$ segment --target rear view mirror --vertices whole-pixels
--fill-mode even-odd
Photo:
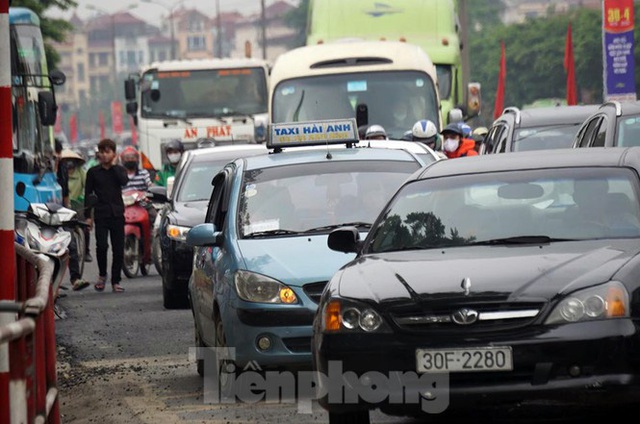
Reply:
[[[57,107],[53,93],[49,91],[39,91],[38,94],[38,110],[40,115],[40,119],[41,125],[46,126],[51,126],[55,124],[57,111]]]
[[[128,102],[126,105],[126,113],[130,115],[135,115],[137,112],[138,105],[137,102],[133,101],[132,102]]]
[[[527,183],[511,183],[499,187],[498,192],[498,198],[516,200],[529,199],[535,199],[543,196],[544,192],[543,187],[537,184]]]
[[[171,197],[175,179],[175,176],[172,176],[167,178],[166,195],[169,199]]]
[[[349,253],[356,253],[359,248],[360,237],[358,229],[355,227],[343,227],[334,230],[330,233],[327,240],[327,244],[330,249],[338,252]]]
[[[55,69],[50,72],[49,77],[53,85],[59,86],[64,84],[66,81],[66,75],[61,71],[57,69]]]
[[[136,98],[136,92],[135,81],[133,78],[129,78],[124,81],[125,97],[126,100],[135,100]]]
[[[18,182],[15,187],[16,193],[20,198],[24,197],[26,190],[26,186],[24,182]]]
[[[157,102],[159,101],[161,96],[160,91],[159,89],[151,89],[150,93],[150,97],[152,101]]]
[[[167,189],[166,187],[158,186],[153,186],[149,187],[148,191],[151,195],[152,200],[156,202],[164,203],[168,202],[167,193]]]

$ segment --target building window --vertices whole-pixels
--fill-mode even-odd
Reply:
[[[119,60],[121,68],[126,66],[126,61],[127,57],[126,56],[126,52],[122,51],[119,51]]]
[[[168,56],[166,51],[162,50],[158,52],[158,61],[166,61]]]
[[[188,50],[191,51],[199,51],[206,50],[206,40],[204,36],[202,35],[199,35],[195,36],[190,36],[187,38]]]
[[[80,102],[84,102],[86,99],[86,91],[83,89],[79,90],[78,93]]]
[[[151,50],[150,53],[150,62],[154,62],[155,60],[155,51]]]
[[[85,72],[84,63],[78,63],[77,66],[77,81],[80,82],[84,82],[85,78]]]
[[[138,50],[138,64],[143,64],[144,62],[144,52],[140,50],[139,52]]]
[[[109,61],[109,53],[99,53],[99,64],[100,66],[104,66],[108,65]]]
[[[90,53],[89,56],[89,64],[90,68],[91,68],[95,67],[96,63],[96,54],[94,53]]]
[[[136,60],[136,52],[134,51],[128,51],[127,54],[127,66],[131,68],[135,68],[137,63]]]
[[[90,92],[95,93],[97,93],[99,89],[98,82],[98,78],[94,76],[91,76],[90,79]]]
[[[195,32],[202,31],[203,27],[203,23],[202,20],[198,19],[193,19],[189,21],[188,28],[189,32]]]

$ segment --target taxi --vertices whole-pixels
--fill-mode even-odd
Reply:
[[[379,212],[402,183],[426,164],[418,155],[405,149],[358,147],[356,119],[333,120],[272,125],[267,143],[270,153],[238,159],[226,165],[212,180],[213,188],[204,223],[193,227],[187,234],[186,243],[194,247],[193,268],[188,287],[189,298],[194,320],[196,346],[230,349],[235,370],[243,369],[249,364],[254,369],[311,368],[311,343],[313,318],[323,289],[332,275],[356,255],[336,252],[327,248],[327,237],[333,229],[350,224],[365,236]],[[204,375],[204,358],[197,358],[198,372]]]

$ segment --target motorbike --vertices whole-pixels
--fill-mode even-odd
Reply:
[[[77,220],[75,211],[55,203],[30,203],[27,212],[15,212],[15,241],[31,250],[44,254],[53,260],[55,265],[52,283],[53,292],[56,300],[59,296],[59,291],[69,263],[69,247],[72,241],[72,237],[83,237],[79,241],[84,244],[84,233],[82,227],[83,223]],[[19,196],[24,198],[25,185],[19,182],[16,187],[16,191]],[[80,262],[82,268],[84,262]]]
[[[129,278],[135,278],[139,272],[144,276],[148,275],[149,269],[152,262],[151,247],[152,242],[149,215],[144,205],[149,202],[146,193],[141,191],[131,191],[123,193],[123,200],[125,207],[125,231],[124,252],[123,273]]]

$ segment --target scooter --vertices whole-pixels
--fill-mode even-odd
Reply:
[[[148,274],[150,265],[152,263],[151,246],[151,231],[148,212],[144,206],[148,201],[146,193],[141,191],[131,191],[123,193],[123,200],[125,207],[125,231],[124,252],[123,273],[129,278],[135,278],[139,271],[143,276]]]
[[[84,224],[77,220],[75,211],[55,203],[30,203],[27,212],[15,212],[15,241],[31,250],[44,254],[53,260],[55,265],[52,283],[53,292],[56,299],[59,295],[59,290],[68,267],[69,259],[69,246],[74,236],[75,229]],[[25,185],[20,182],[16,186],[16,191],[19,196],[24,198]]]

